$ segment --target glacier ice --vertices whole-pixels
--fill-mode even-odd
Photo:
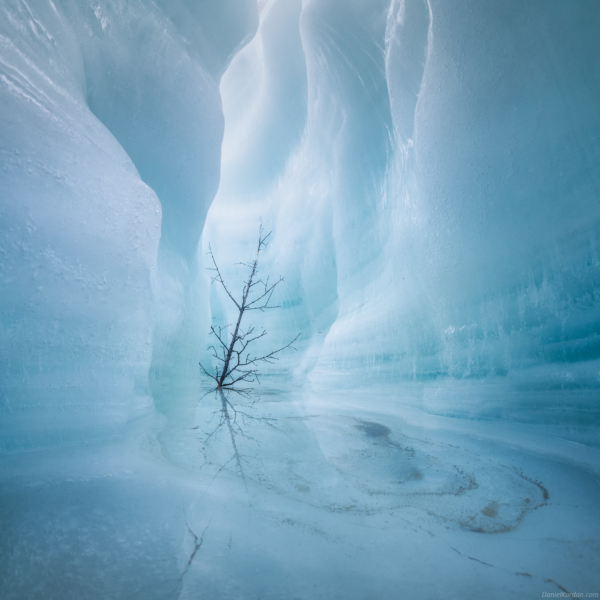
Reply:
[[[136,8],[126,2],[88,3],[14,0],[2,3],[2,146],[3,158],[2,365],[3,447],[11,448],[44,446],[54,437],[59,443],[117,434],[128,420],[152,407],[148,375],[151,364],[159,361],[164,372],[174,364],[195,365],[193,343],[177,331],[202,327],[192,307],[198,271],[194,258],[206,211],[218,185],[220,147],[223,124],[217,80],[232,54],[257,25],[252,3],[237,3],[235,12],[224,2],[218,10],[207,3],[194,7],[183,2],[143,3]],[[211,26],[205,35],[198,35],[198,23],[228,23],[219,36]],[[183,349],[177,357],[173,345]]]
[[[5,598],[379,598],[398,597],[531,598],[547,593],[600,593],[599,517],[600,271],[600,60],[598,3],[408,0],[153,0],[0,0],[0,523],[0,597]],[[263,348],[281,347],[300,332],[299,346],[265,372],[258,402],[235,399],[226,419],[198,373],[210,324],[231,322],[231,306],[204,270],[209,242],[230,285],[240,285],[239,261],[250,258],[260,221],[274,235],[262,261],[263,273],[286,277],[276,299],[281,308],[256,317],[268,331]]]
[[[594,31],[598,10],[580,12],[553,4],[540,23],[535,9],[497,3],[452,10],[442,4],[404,1],[350,4],[340,22],[335,2],[311,2],[302,10],[300,29],[308,77],[308,107],[302,113],[307,129],[282,170],[260,185],[239,166],[235,156],[271,155],[271,165],[282,154],[277,134],[266,148],[262,131],[249,138],[254,127],[281,127],[274,110],[260,98],[271,89],[265,75],[254,77],[255,92],[236,72],[243,64],[257,62],[259,35],[238,55],[221,83],[225,114],[234,112],[232,131],[225,130],[222,183],[209,215],[205,236],[217,241],[226,213],[229,227],[250,227],[260,216],[271,219],[277,236],[272,259],[298,289],[291,290],[289,326],[308,330],[315,364],[305,363],[313,382],[355,385],[352,374],[360,373],[361,379],[402,381],[422,387],[427,408],[445,414],[596,424],[600,364],[598,360],[598,222],[598,55]],[[254,104],[241,120],[235,97],[241,87]],[[556,44],[567,26],[579,43]]]

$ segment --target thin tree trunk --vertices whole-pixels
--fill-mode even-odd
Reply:
[[[237,338],[247,299],[251,286],[254,275],[255,274],[258,260],[258,251],[257,253],[257,257],[254,262],[252,271],[243,296],[235,329],[227,354],[220,379],[219,380],[217,388],[221,390],[224,381],[228,374],[228,370],[231,358]]]

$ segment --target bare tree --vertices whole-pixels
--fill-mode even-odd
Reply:
[[[215,273],[211,283],[219,283],[238,310],[238,317],[230,337],[228,335],[230,326],[211,326],[211,335],[216,341],[207,348],[212,351],[212,357],[216,359],[215,374],[211,373],[200,363],[201,370],[216,383],[216,390],[228,389],[247,396],[253,389],[234,387],[238,384],[259,382],[259,372],[257,367],[262,363],[273,364],[278,358],[278,354],[288,348],[295,349],[292,344],[298,339],[299,335],[283,347],[261,356],[252,354],[248,346],[268,334],[264,327],[258,332],[254,326],[242,327],[242,319],[248,311],[263,311],[280,307],[270,304],[275,288],[284,280],[281,276],[274,282],[270,282],[269,276],[263,280],[259,275],[258,263],[260,251],[264,249],[272,232],[265,234],[261,223],[256,255],[252,262],[238,263],[247,268],[249,273],[242,290],[241,299],[237,300],[226,285],[210,245],[209,252],[213,266],[210,270]]]

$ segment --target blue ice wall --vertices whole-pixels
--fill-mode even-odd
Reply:
[[[227,265],[255,235],[259,216],[274,229],[275,240],[264,268],[287,276],[281,295],[287,313],[265,318],[277,340],[303,331],[302,364],[288,364],[299,375],[308,375],[314,386],[354,386],[366,381],[418,390],[419,402],[429,411],[472,417],[488,416],[579,425],[597,422],[600,379],[599,249],[600,211],[600,50],[597,35],[600,13],[597,3],[443,2],[412,0],[367,3],[318,0],[304,3],[297,23],[269,17],[296,4],[272,0],[263,12],[258,37],[237,56],[222,82],[226,127],[221,185],[204,231]],[[285,168],[258,168],[257,164],[281,165],[283,148],[278,134],[264,134],[265,123],[288,138],[291,133],[269,102],[255,100],[251,111],[235,99],[243,86],[245,99],[262,99],[276,78],[295,94],[285,120],[306,128],[286,157]],[[263,42],[285,27],[289,34],[280,38],[278,52]],[[268,66],[271,54],[290,65],[278,75]],[[301,38],[305,71],[295,50],[297,35]],[[212,304],[216,315],[227,300],[216,298]],[[306,107],[298,86],[306,78]]]
[[[1,445],[9,449],[92,439],[118,433],[127,421],[152,409],[148,374],[152,363],[156,403],[160,406],[161,390],[170,391],[168,383],[177,350],[186,356],[180,369],[195,365],[204,338],[199,324],[208,320],[195,290],[198,269],[196,251],[206,213],[218,186],[223,122],[218,83],[234,52],[254,34],[258,13],[254,2],[96,2],[8,0],[0,4],[0,150],[2,154],[1,188],[0,279],[1,342],[0,369]]]

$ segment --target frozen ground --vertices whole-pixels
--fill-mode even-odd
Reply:
[[[92,445],[10,455],[2,457],[0,595],[3,599],[158,598],[258,599],[535,598],[546,592],[592,593],[600,591],[600,514],[597,503],[600,492],[600,451],[559,438],[559,430],[505,422],[485,422],[430,416],[419,407],[418,393],[374,388],[323,397],[312,391],[292,392],[277,390],[272,382],[252,408],[231,397],[238,414],[229,408],[229,420],[222,418],[220,400],[209,394],[199,403],[192,393],[176,412],[132,427],[126,439],[106,445]]]

